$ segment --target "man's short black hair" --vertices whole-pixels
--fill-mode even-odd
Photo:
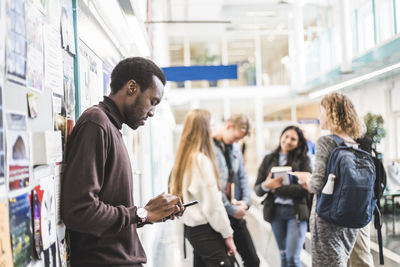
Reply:
[[[111,82],[110,86],[112,95],[116,93],[130,80],[135,80],[140,87],[142,92],[149,88],[153,86],[153,75],[159,78],[161,82],[165,85],[166,83],[166,79],[164,74],[162,70],[154,63],[150,60],[140,57],[131,57],[123,60],[118,63],[113,70],[111,74]]]

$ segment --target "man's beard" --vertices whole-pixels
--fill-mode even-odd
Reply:
[[[136,103],[134,103],[129,107],[128,111],[124,114],[126,119],[126,123],[131,129],[135,130],[140,126],[139,122],[141,121],[136,118],[132,118],[132,114],[136,114],[135,108],[137,105],[137,101],[134,102]]]
[[[128,119],[126,123],[131,129],[135,130],[140,126],[139,121],[132,121]]]

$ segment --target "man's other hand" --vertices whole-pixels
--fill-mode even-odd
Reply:
[[[233,216],[234,218],[239,220],[243,218],[246,215],[247,211],[246,207],[242,205],[238,206],[237,205],[237,210]]]
[[[249,207],[246,201],[242,200],[240,200],[236,202],[236,203],[237,206],[241,206],[247,210],[249,209]]]
[[[164,218],[177,216],[181,216],[184,212],[184,208],[181,200],[179,197],[169,194],[162,193],[149,201],[144,208],[148,211],[147,221],[151,223],[162,221]]]

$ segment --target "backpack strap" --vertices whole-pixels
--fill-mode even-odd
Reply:
[[[346,145],[343,139],[337,135],[334,134],[332,135],[334,139],[338,146],[346,146]]]
[[[379,257],[380,265],[384,265],[384,260],[383,249],[382,238],[381,227],[382,229],[381,217],[380,208],[378,202],[377,203],[375,207],[374,225],[376,230],[377,230],[377,234],[379,250]]]
[[[187,237],[186,234],[186,230],[184,225],[183,238],[183,250],[184,258],[185,260],[187,255],[186,248],[186,242],[185,242]]]

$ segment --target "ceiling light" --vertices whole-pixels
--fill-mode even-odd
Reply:
[[[358,83],[375,77],[387,72],[391,71],[395,69],[400,68],[400,63],[396,63],[396,64],[389,66],[379,70],[374,71],[370,73],[357,77],[341,83],[325,88],[309,94],[310,99],[311,98],[316,98],[324,95],[344,88]]]
[[[284,65],[288,64],[290,61],[290,60],[289,56],[285,56],[281,59],[281,63]]]

